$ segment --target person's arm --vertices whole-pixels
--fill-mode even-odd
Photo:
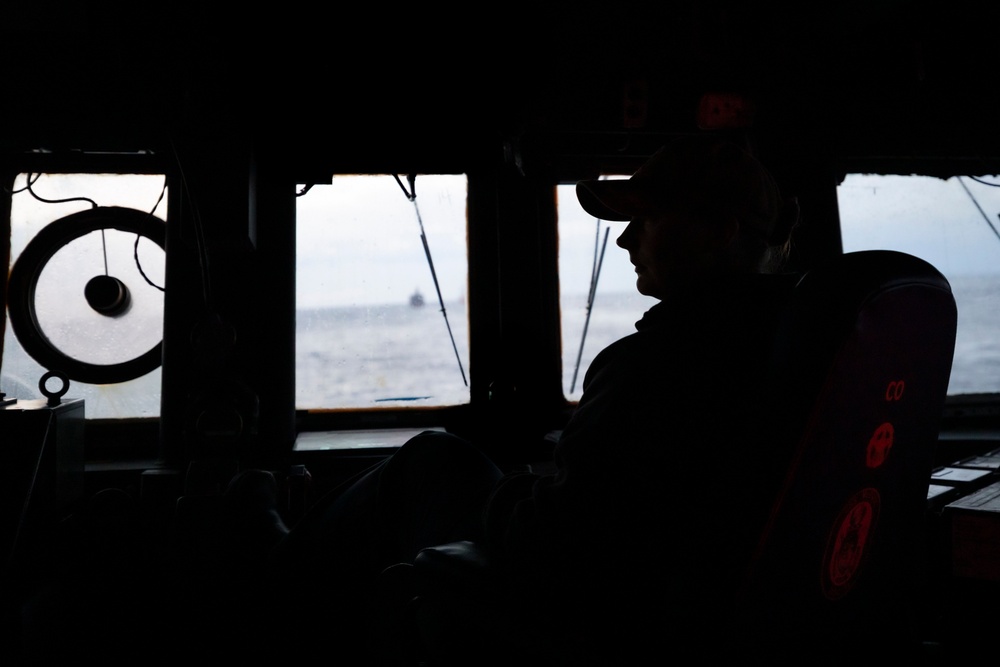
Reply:
[[[644,409],[636,397],[637,387],[635,369],[621,359],[621,345],[601,353],[588,370],[583,398],[554,452],[555,473],[543,475],[527,473],[508,474],[497,484],[484,510],[486,544],[490,558],[515,571],[539,570],[566,565],[566,554],[576,554],[588,536],[605,534],[614,528],[616,507],[630,502],[618,494],[616,487],[629,477],[608,470],[608,452],[618,449],[633,434],[628,425],[638,423],[638,412]]]

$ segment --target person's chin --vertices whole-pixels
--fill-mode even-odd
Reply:
[[[641,275],[639,275],[636,282],[636,288],[639,293],[645,296],[648,296],[656,298],[660,298],[659,293],[652,284]]]

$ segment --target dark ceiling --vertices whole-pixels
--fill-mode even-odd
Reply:
[[[533,7],[512,4],[432,12],[418,4],[400,7],[377,3],[347,9],[308,10],[291,5],[277,17],[248,8],[221,15],[171,2],[127,7],[97,2],[74,3],[59,11],[18,6],[0,29],[0,50],[6,70],[0,150],[53,147],[136,149],[167,140],[274,142],[296,149],[383,150],[396,144],[455,150],[497,137],[536,132],[663,133],[691,129],[698,96],[708,90],[739,91],[753,97],[760,130],[823,140],[845,153],[898,155],[1000,154],[1000,140],[993,128],[998,99],[993,72],[993,17],[971,2],[938,3],[884,0],[833,4],[798,3],[793,10],[768,2],[665,2],[653,9],[649,3]],[[626,119],[627,92],[638,82],[646,97],[640,122]]]

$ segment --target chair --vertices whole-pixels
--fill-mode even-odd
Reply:
[[[849,253],[805,275],[797,287],[775,347],[777,436],[798,444],[740,595],[740,612],[751,618],[750,640],[770,653],[819,655],[830,660],[858,660],[879,650],[895,654],[917,644],[915,610],[920,607],[924,571],[926,500],[940,420],[950,375],[957,320],[956,305],[947,280],[925,261],[902,253],[882,250]]]
[[[848,663],[919,647],[916,619],[911,617],[922,591],[926,497],[953,355],[957,314],[949,283],[935,268],[921,259],[895,251],[876,250],[843,254],[805,274],[795,288],[778,330],[773,352],[769,433],[748,434],[749,445],[777,438],[794,453],[742,585],[708,634],[741,658],[754,654],[774,662]],[[458,658],[452,647],[475,651],[475,640],[460,646],[458,637],[525,637],[526,647],[544,644],[544,632],[532,634],[508,612],[501,622],[503,591],[491,588],[490,566],[472,543],[457,543],[423,550],[415,561],[418,618],[437,655]],[[556,645],[551,654],[565,653]]]

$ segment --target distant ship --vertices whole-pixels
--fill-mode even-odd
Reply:
[[[413,307],[422,307],[425,303],[423,295],[421,294],[419,290],[415,290],[413,294],[410,297],[410,305]]]

